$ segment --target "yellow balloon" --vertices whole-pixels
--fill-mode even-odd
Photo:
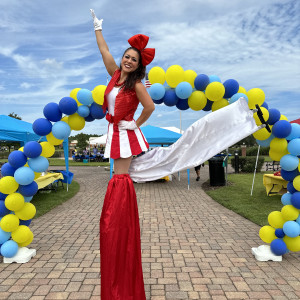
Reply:
[[[279,211],[272,211],[268,216],[268,223],[274,228],[282,228],[284,223],[287,221],[283,218],[283,217],[282,213]]]
[[[100,105],[103,105],[104,100],[104,96],[106,88],[106,86],[104,85],[99,85],[97,86],[96,86],[92,92],[92,96],[94,101],[95,102]]]
[[[208,99],[212,101],[217,101],[222,99],[225,93],[225,88],[223,84],[219,82],[213,82],[209,84],[208,84],[205,91],[205,94]]]
[[[270,243],[275,239],[277,238],[275,234],[275,228],[274,228],[270,226],[264,226],[260,229],[259,234],[259,235],[262,241],[264,241],[266,243]]]
[[[296,176],[293,181],[293,185],[296,190],[299,191],[300,191],[300,175],[298,176]],[[300,171],[299,165],[298,167],[299,171]]]
[[[285,115],[281,115],[279,120],[284,120],[288,121],[288,119]]]
[[[286,205],[281,209],[281,213],[284,219],[288,221],[292,221],[297,219],[299,215],[299,210],[292,205]]]
[[[264,120],[267,121],[269,118],[269,111],[265,108],[264,107],[260,107],[261,110],[263,115]],[[253,115],[254,118],[257,125],[261,125],[262,123],[259,118],[257,114],[257,113],[256,111]]]
[[[221,100],[215,101],[213,102],[211,110],[214,112],[215,111],[229,105],[229,103],[227,99],[222,98]]]
[[[42,147],[42,151],[41,156],[48,158],[52,156],[55,152],[55,146],[48,142],[41,142],[40,144]]]
[[[6,215],[1,219],[0,224],[1,229],[6,232],[11,232],[17,229],[19,225],[19,218],[15,215],[11,214],[7,214],[9,215]]]
[[[272,160],[275,161],[280,161],[280,160],[284,155],[288,154],[288,150],[286,148],[286,150],[282,152],[278,152],[272,149],[269,150],[269,155]]]
[[[194,88],[194,83],[196,76],[197,78],[197,73],[195,71],[191,70],[186,70],[184,73],[184,81],[185,81],[191,84],[192,88]]]
[[[172,88],[175,88],[180,82],[184,81],[184,71],[182,67],[178,65],[173,65],[167,69],[166,74],[166,81],[168,85]]]
[[[50,144],[55,145],[59,145],[63,143],[63,140],[60,140],[54,137],[51,131],[46,137],[47,140]]]
[[[263,128],[253,133],[254,138],[256,138],[258,140],[264,140],[270,137],[271,136],[271,132],[267,132],[269,131],[265,128]]]
[[[77,88],[73,89],[70,93],[70,97],[71,97],[76,100],[78,106],[79,106],[83,105],[78,101],[77,96],[78,91],[82,88]]]
[[[151,68],[151,69],[148,74],[148,78],[151,84],[159,83],[163,85],[165,82],[166,78],[166,74],[164,70],[160,67],[156,67],[158,66]]]
[[[19,244],[19,243],[23,243],[27,241],[30,237],[30,233],[31,231],[28,226],[22,225],[20,225],[16,230],[11,233],[11,236],[13,240]]]
[[[285,243],[287,247],[290,251],[296,252],[300,251],[300,236],[292,238],[292,237],[285,236],[283,239],[283,240]]]
[[[24,148],[25,147],[22,147],[17,150],[23,152]]]
[[[78,131],[83,129],[85,125],[85,119],[77,114],[77,113],[74,114],[69,116],[68,122],[69,122],[70,129]]]
[[[29,233],[29,237],[26,241],[22,243],[18,243],[18,246],[21,247],[25,247],[29,245],[33,240],[34,236],[31,230]]]
[[[202,91],[194,91],[188,99],[188,104],[191,109],[197,111],[201,110],[206,106],[207,100],[206,96],[205,95]]]
[[[60,120],[63,121],[68,124],[68,116],[65,116]]]
[[[246,89],[244,87],[240,86],[239,85],[239,89],[237,93],[242,93],[246,95],[247,93]]]
[[[275,137],[270,143],[270,149],[271,149],[277,152],[283,152],[288,151],[287,149],[288,143],[286,139],[284,138],[277,138]]]
[[[13,193],[9,195],[8,195],[5,200],[5,204],[6,208],[12,211],[20,210],[24,205],[25,201],[23,195],[22,195],[18,193]]]
[[[19,185],[16,181],[14,177],[10,176],[6,176],[0,179],[0,192],[4,194],[10,194],[14,193],[18,189]]]
[[[263,91],[261,89],[257,88],[252,88],[254,89],[249,90],[246,95],[247,95],[248,99],[248,105],[250,109],[254,109],[256,108],[255,106],[257,103],[260,107],[262,105],[265,99],[265,95]]]
[[[15,211],[15,214],[19,219],[24,220],[28,220],[32,219],[35,215],[36,214],[36,210],[35,206],[31,203],[26,201],[22,209],[17,211]]]

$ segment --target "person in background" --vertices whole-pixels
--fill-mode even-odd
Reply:
[[[126,49],[118,66],[110,52],[102,33],[102,20],[97,19],[93,10],[91,10],[97,43],[108,74],[112,77],[106,89],[102,106],[104,114],[108,110],[106,117],[109,123],[104,157],[114,159],[114,175],[108,184],[100,219],[100,246],[101,268],[101,300],[116,299],[123,300],[146,300],[145,294],[141,255],[139,216],[134,186],[128,172],[133,156],[147,150],[149,146],[139,127],[150,117],[155,107],[153,102],[141,80],[145,77],[146,67],[154,58],[155,50],[146,47],[149,38],[141,34],[137,34],[128,40],[130,47]],[[140,102],[144,107],[136,122],[133,117]]]
[[[200,179],[200,174],[201,164],[195,167],[195,171],[197,176],[196,181],[199,181]],[[202,167],[204,167],[204,163],[203,162]]]

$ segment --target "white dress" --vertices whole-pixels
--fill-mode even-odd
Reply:
[[[141,153],[148,150],[149,146],[141,130],[138,128],[134,130],[127,130],[119,129],[118,125],[109,122],[106,145],[104,157],[108,158],[109,157],[114,159],[121,158],[127,158]],[[118,93],[121,87],[113,87],[112,91],[107,95],[108,107],[108,113],[114,117],[114,112],[115,100]]]

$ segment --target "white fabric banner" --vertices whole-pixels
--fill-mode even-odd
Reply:
[[[168,147],[159,147],[152,150],[139,157],[134,158],[130,166],[129,173],[133,181],[138,182],[142,182],[156,180],[165,176],[200,165],[201,164],[220,152],[260,129],[255,123],[253,116],[253,112],[249,109],[247,102],[244,98],[240,98],[239,100],[230,105],[211,113],[200,119],[190,126],[181,137],[175,143]]]

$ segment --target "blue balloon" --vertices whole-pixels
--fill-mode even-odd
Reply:
[[[291,198],[292,194],[288,193],[286,193],[282,195],[281,200],[282,204],[285,205],[291,205]]]
[[[287,247],[283,240],[279,239],[276,239],[272,241],[270,245],[271,251],[276,255],[280,256],[286,253],[287,251]]]
[[[90,107],[90,112],[91,116],[95,119],[103,119],[105,116],[104,112],[103,114],[103,110],[102,106],[94,102]]]
[[[188,100],[189,99],[178,99],[178,103],[177,101],[176,106],[178,109],[183,111],[189,109]]]
[[[279,228],[275,230],[275,236],[278,238],[282,238],[286,235],[285,234],[282,228]]]
[[[223,84],[225,88],[225,91],[224,98],[230,98],[235,94],[238,92],[239,88],[239,84],[236,80],[232,79],[227,79]]]
[[[266,108],[268,111],[268,105],[266,101],[265,100],[261,106],[262,107]]]
[[[34,141],[30,141],[25,144],[23,152],[28,158],[35,158],[39,156],[42,152],[42,147],[38,142]]]
[[[293,221],[286,221],[283,226],[283,230],[286,236],[293,237],[291,238],[299,236],[300,232],[300,226],[297,222]]]
[[[209,83],[210,83],[210,80],[208,76],[204,74],[199,74],[195,79],[194,83],[195,89],[202,91],[204,91]]]
[[[291,171],[287,171],[283,169],[281,169],[281,176],[284,180],[288,181],[292,181],[295,177],[299,175],[300,173],[298,170],[298,168],[294,169],[296,170]]]
[[[292,129],[290,134],[285,138],[288,140],[292,140],[296,138],[300,138],[300,125],[296,123],[291,123],[291,125]]]
[[[163,99],[163,98],[159,100],[156,100],[152,99],[155,104],[162,104],[164,102]]]
[[[38,185],[34,180],[31,184],[27,185],[19,185],[19,190],[18,188],[19,193],[23,195],[24,196],[28,197],[33,196],[37,193],[38,189]]]
[[[95,118],[92,118],[94,117],[90,114],[86,117],[85,118],[86,123],[87,122],[91,122],[95,120]]]
[[[4,243],[9,240],[11,236],[11,232],[7,232],[3,231],[0,227],[0,245]]]
[[[18,169],[17,169],[14,175],[14,177],[17,183],[21,185],[27,185],[33,182],[35,177],[34,171],[31,168],[27,167],[22,167]]]
[[[187,99],[192,93],[193,89],[190,83],[186,82],[182,82],[178,84],[175,89],[176,96],[181,99]]]
[[[300,214],[296,220],[296,221],[300,226]]]
[[[5,199],[7,196],[7,194],[4,194],[0,192],[0,200],[5,200]]]
[[[212,109],[212,105],[214,102],[209,100],[208,98],[207,101],[206,105],[203,109],[203,111],[210,111]]]
[[[52,124],[48,119],[42,118],[38,118],[40,119],[35,120],[32,127],[33,127],[33,131],[38,135],[41,136],[45,136],[49,134],[51,132],[52,128]]]
[[[70,97],[65,97],[61,99],[59,103],[59,108],[61,112],[67,115],[71,115],[75,113],[77,113],[76,112],[78,108],[77,102],[72,98]]]
[[[53,125],[52,129],[52,133],[54,137],[60,140],[64,140],[68,138],[71,132],[71,128],[70,127],[66,122],[62,121],[59,121],[54,124]]]
[[[231,98],[230,97],[229,104],[231,104],[237,101],[239,98],[244,97],[248,103],[248,98],[246,94],[242,93],[238,93],[234,94]]]
[[[43,112],[45,117],[49,120],[53,122],[57,122],[57,121],[61,120],[62,116],[62,112],[61,112],[57,103],[51,102],[44,107],[44,108]]]
[[[221,82],[221,79],[216,75],[210,75],[209,78],[209,83],[216,82]]]
[[[274,135],[272,134],[271,133],[270,137],[264,140],[258,140],[256,139],[257,144],[261,146],[262,147],[268,147],[270,146],[270,142],[274,139]]]
[[[90,90],[86,89],[80,89],[77,93],[77,99],[81,104],[85,105],[89,105],[93,103],[94,101],[92,96],[92,92]]]
[[[291,199],[291,203],[295,208],[300,209],[300,192],[296,192],[292,194]]]
[[[88,106],[84,105],[80,105],[82,106],[79,106],[77,112],[79,116],[80,114],[80,116],[85,118],[86,117],[90,114],[90,110]]]
[[[298,191],[294,188],[293,183],[293,181],[289,181],[287,184],[287,191],[292,194],[296,192]]]
[[[280,138],[285,138],[291,133],[291,129],[292,129],[291,125],[288,121],[284,120],[279,120],[273,125],[272,129],[272,133],[273,133],[275,137]]]
[[[13,167],[8,163],[6,163],[2,165],[1,170],[1,174],[3,177],[6,176],[14,176],[14,174],[16,170],[17,169]]]
[[[2,217],[8,214],[9,214],[10,210],[7,209],[5,205],[5,202],[2,200],[0,200],[0,217]]]
[[[278,122],[281,116],[281,115],[280,111],[274,108],[271,108],[267,111],[269,111],[269,115],[268,124],[273,125],[277,122]]]
[[[0,251],[1,255],[7,258],[10,258],[16,255],[18,251],[18,245],[15,241],[11,240],[9,240],[2,244]]]
[[[285,155],[280,159],[280,164],[282,168],[283,169],[287,171],[292,171],[296,169],[298,167],[299,163],[299,158],[293,155],[289,154]]]
[[[40,156],[36,158],[32,158],[28,160],[28,164],[31,169],[35,172],[40,173],[40,172],[44,172],[48,169],[49,165],[49,163],[48,159],[42,156]]]
[[[20,220],[20,221],[19,225],[23,225],[28,226],[31,224],[32,219],[28,220]]]
[[[300,138],[296,138],[292,140],[288,143],[288,150],[292,155],[299,156],[300,154]]]
[[[27,158],[25,154],[21,151],[16,150],[12,152],[11,152],[9,156],[8,157],[8,161],[10,165],[16,169],[25,165],[27,161]]]
[[[25,196],[24,198],[25,202],[30,202],[32,200],[33,196],[27,197]]]
[[[166,90],[163,99],[164,104],[168,106],[175,106],[177,103],[179,99],[176,95],[175,91],[173,90],[175,89],[168,89],[170,90]]]
[[[151,86],[148,90],[148,91],[150,95],[153,100],[159,100],[163,98],[165,94],[165,89],[163,85],[158,83],[156,83],[152,85]]]

